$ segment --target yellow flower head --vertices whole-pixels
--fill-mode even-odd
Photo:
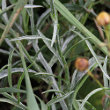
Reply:
[[[99,13],[97,17],[96,16],[96,20],[98,24],[98,25],[103,26],[108,25],[110,22],[110,15],[106,12],[102,11],[104,12]]]

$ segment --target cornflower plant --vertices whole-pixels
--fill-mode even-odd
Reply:
[[[110,49],[110,17],[109,12],[103,10],[109,10],[109,6],[110,2],[106,0],[60,0],[1,0],[0,3],[0,69],[0,106],[2,110],[109,110],[110,108],[110,78],[109,73],[110,65],[109,67]]]

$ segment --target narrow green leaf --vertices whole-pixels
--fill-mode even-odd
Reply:
[[[7,67],[9,66],[7,65],[3,66],[0,70],[0,73]]]
[[[46,93],[54,92],[57,93],[55,92],[60,93],[64,94],[64,92],[53,89],[52,89],[42,92],[43,94]]]
[[[22,106],[11,100],[4,98],[0,98],[0,102],[3,102],[11,104],[17,107],[23,109],[21,110],[25,110],[27,109]]]
[[[66,93],[67,94],[60,96],[62,97],[54,98],[47,103],[48,107],[49,106],[53,104],[61,101],[65,99],[73,93],[75,91],[70,91],[72,92]]]
[[[5,88],[0,88],[0,93],[4,92],[15,93],[19,92],[20,93],[26,93],[26,91],[22,90],[12,87],[7,87]]]
[[[105,87],[109,87],[109,82],[108,84],[109,81],[105,75],[103,74],[104,86]],[[107,73],[107,58],[106,56],[104,63],[103,68],[106,73]]]
[[[13,5],[15,4],[11,5],[5,9],[0,12],[0,16],[4,14],[6,12],[13,8],[15,5]]]
[[[36,97],[40,102],[41,106],[41,110],[48,110],[48,108],[46,104],[37,96]]]
[[[25,109],[27,109],[27,107],[23,104],[21,102],[18,104],[17,99],[13,96],[6,92],[2,92],[4,93],[0,93],[5,97],[5,99],[11,100],[9,101],[13,102]]]
[[[26,62],[25,61],[23,52],[22,47],[20,42],[18,40],[19,49],[20,53],[23,66],[24,70],[25,80],[27,92],[27,100],[28,110],[40,110],[36,101],[32,88],[30,80],[28,71],[26,66]]]
[[[14,51],[13,49],[11,52],[10,50],[10,53],[8,61],[8,66],[9,64],[8,69],[8,82],[10,87],[12,87],[12,78],[11,74],[12,62],[12,58]]]

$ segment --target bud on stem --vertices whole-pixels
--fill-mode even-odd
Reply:
[[[103,26],[104,27],[104,31],[107,39],[107,46],[109,51],[110,49],[110,15],[106,12],[102,11],[104,12],[99,13],[97,17],[96,16],[96,20],[99,26]]]
[[[80,72],[87,70],[89,66],[89,61],[85,58],[77,58],[75,62],[75,66],[77,70],[82,71]],[[94,80],[95,80],[97,84],[101,87],[103,87],[103,85],[96,79],[92,73],[88,70],[87,74]]]

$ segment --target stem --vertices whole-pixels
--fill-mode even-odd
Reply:
[[[110,24],[109,24],[105,26],[104,25],[105,34],[107,39],[107,43],[109,44],[107,44],[109,51],[110,49]]]
[[[92,78],[94,79],[92,80],[95,80],[97,84],[101,87],[103,87],[103,86],[94,76],[90,71],[88,71],[88,75]]]

